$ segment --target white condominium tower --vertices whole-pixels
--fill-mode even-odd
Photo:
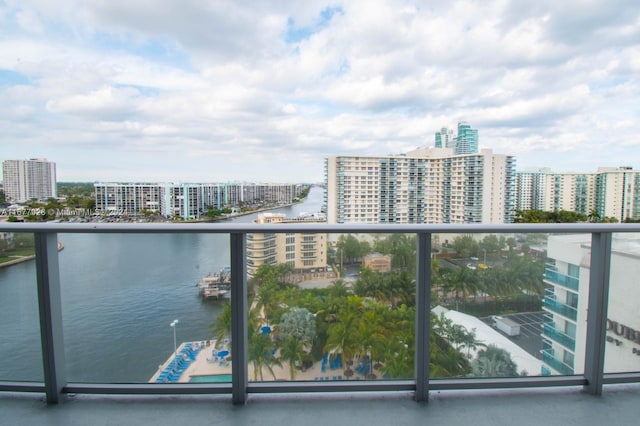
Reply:
[[[621,222],[628,218],[636,220],[640,219],[640,172],[632,170],[630,167],[600,168],[594,173],[554,173],[549,169],[529,170],[516,172],[516,210],[531,210],[556,211],[560,210],[573,211],[586,215],[590,215],[595,212],[601,218],[607,217],[616,219]]]
[[[118,212],[129,215],[136,215],[146,212],[158,213],[166,217],[181,217],[185,219],[192,219],[201,217],[208,209],[215,208],[220,209],[227,206],[251,205],[256,203],[267,202],[280,205],[291,204],[301,193],[303,186],[296,184],[271,184],[195,183],[94,183],[96,211],[103,213]]]
[[[3,161],[3,182],[6,199],[11,202],[23,202],[33,199],[45,199],[57,196],[56,181],[56,164],[45,159],[30,159],[28,160],[7,160]]]
[[[337,156],[327,158],[325,162],[325,177],[327,189],[327,223],[471,223],[512,223],[515,204],[515,159],[511,156],[496,154],[487,149],[475,154],[454,155],[452,149],[442,148],[421,148],[403,155],[393,156]]]

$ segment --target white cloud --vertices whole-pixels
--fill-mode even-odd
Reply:
[[[10,158],[45,156],[57,161],[61,179],[126,179],[130,176],[147,180],[246,179],[281,181],[322,179],[322,158],[338,154],[390,154],[432,144],[434,132],[463,118],[479,129],[481,146],[518,155],[518,165],[595,170],[599,166],[617,165],[638,158],[635,131],[639,115],[640,2],[634,1],[454,1],[413,1],[285,2],[151,0],[75,1],[32,0],[0,4],[0,68],[15,74],[0,74],[0,145],[10,144]],[[606,151],[604,141],[616,139],[616,150]],[[299,31],[298,38],[286,39],[291,28]],[[22,77],[1,82],[4,75]]]

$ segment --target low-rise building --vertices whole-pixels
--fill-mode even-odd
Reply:
[[[247,235],[247,274],[252,277],[259,267],[265,264],[289,264],[295,272],[323,272],[327,265],[327,234],[321,233],[253,233]],[[287,218],[285,214],[263,213],[254,222],[260,224],[287,224],[296,223],[305,224],[324,223],[326,218],[315,215],[302,216],[294,218]]]
[[[362,266],[376,272],[389,272],[391,269],[391,262],[392,260],[390,255],[384,255],[380,253],[372,253],[364,256]]]

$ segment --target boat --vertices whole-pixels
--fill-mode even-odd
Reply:
[[[222,298],[229,297],[230,293],[230,286],[231,282],[230,277],[230,268],[223,268],[220,272],[207,275],[200,280],[198,284],[199,290],[199,294],[205,299],[214,299],[218,300]]]

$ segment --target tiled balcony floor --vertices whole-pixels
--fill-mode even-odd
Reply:
[[[374,393],[314,395],[251,395],[245,406],[232,406],[229,397],[186,396],[178,397],[69,396],[63,404],[51,406],[44,405],[41,395],[0,393],[0,425],[92,425],[169,425],[173,426],[210,425],[233,425],[326,426],[347,425],[351,426],[444,425],[451,426],[514,425],[518,426],[541,425],[614,425],[637,424],[640,398],[640,385],[606,386],[602,397],[594,397],[583,393],[577,388],[565,388],[520,390],[432,392],[429,403],[415,403],[410,393]]]

